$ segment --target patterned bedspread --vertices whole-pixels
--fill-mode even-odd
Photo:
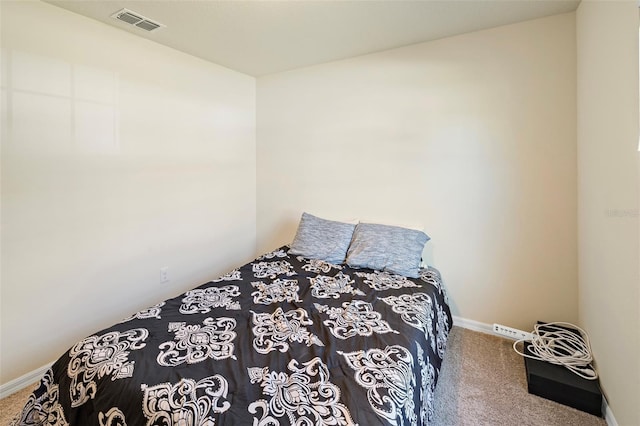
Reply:
[[[289,255],[285,246],[208,283],[128,317],[121,322],[78,342],[49,369],[14,425],[167,425],[352,425],[426,425],[433,412],[433,395],[451,324],[451,316],[438,270],[431,268],[421,270],[420,278],[414,279],[363,269],[359,270]]]

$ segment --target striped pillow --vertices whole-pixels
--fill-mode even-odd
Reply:
[[[290,248],[289,253],[302,256],[307,258],[323,260],[330,263],[337,264],[343,263],[356,225],[352,224],[323,219],[304,212],[300,221],[296,235]]]
[[[367,268],[415,278],[419,278],[419,271],[422,253],[425,243],[431,238],[421,231],[388,225],[359,223],[356,227],[347,255],[346,262],[348,266],[358,268]]]

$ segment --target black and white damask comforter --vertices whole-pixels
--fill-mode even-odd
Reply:
[[[211,282],[135,314],[119,323],[77,343],[50,368],[15,423],[21,425],[120,425],[256,425],[426,425],[433,412],[433,395],[451,324],[451,316],[438,270],[422,269],[419,280],[365,269],[359,270],[289,255],[285,246]]]

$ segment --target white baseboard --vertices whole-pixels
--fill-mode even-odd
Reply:
[[[485,323],[456,316],[452,316],[454,325],[471,330],[497,336],[508,339],[509,338],[498,334],[493,331],[493,326]],[[604,414],[604,418],[608,426],[619,426],[610,407],[606,399],[603,394],[602,413]]]
[[[48,364],[25,374],[19,377],[4,384],[0,385],[0,399],[8,396],[30,386],[35,384],[42,378],[45,373],[51,366],[51,364]]]
[[[453,315],[453,325],[457,326],[475,331],[482,332],[487,334],[498,335],[493,332],[493,326],[488,324],[477,321],[464,318]],[[499,337],[504,337],[503,335]]]
[[[613,414],[613,412],[608,404],[608,402],[604,396],[603,394],[603,398],[602,411],[604,413],[604,417],[606,422],[608,426],[618,426],[618,424]]]

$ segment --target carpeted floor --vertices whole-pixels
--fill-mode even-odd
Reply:
[[[435,418],[433,424],[439,426],[493,425],[548,426],[607,426],[604,419],[583,412],[528,393],[523,359],[512,350],[513,341],[495,336],[454,327],[450,335],[445,356],[435,394]]]
[[[607,426],[603,419],[527,393],[523,359],[512,350],[512,341],[505,339],[456,327],[454,327],[449,338],[447,351],[435,395],[435,418],[432,425],[439,426],[497,426],[501,425],[540,426]],[[26,389],[0,401],[0,425],[7,425],[21,409],[32,389]]]

